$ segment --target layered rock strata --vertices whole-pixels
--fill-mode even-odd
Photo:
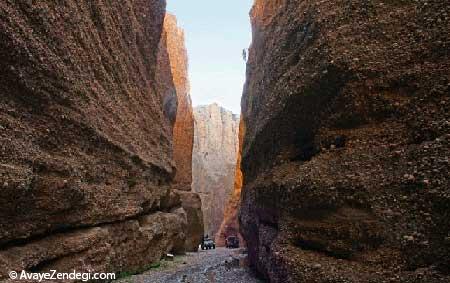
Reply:
[[[242,102],[242,113],[246,129],[242,154],[242,168],[244,179],[240,217],[241,229],[247,243],[251,266],[272,282],[449,282],[449,239],[450,187],[448,175],[450,168],[450,104],[449,15],[447,1],[316,1],[256,0],[252,11],[253,39],[248,62],[247,81]]]
[[[233,189],[236,162],[238,147],[238,134],[239,120],[238,116],[216,104],[212,104],[207,106],[201,106],[194,108],[195,128],[193,158],[193,183],[192,187],[195,192],[199,193],[202,200],[202,208],[204,219],[205,233],[212,237],[216,234],[221,224],[226,203]]]
[[[165,96],[158,91],[164,88],[157,81],[159,74],[157,54],[165,12],[165,2],[157,0],[112,2],[92,1],[67,1],[63,3],[48,1],[3,1],[0,5],[0,70],[2,81],[0,88],[0,278],[4,278],[9,270],[25,269],[37,272],[52,269],[60,271],[133,271],[156,261],[167,252],[182,252],[186,242],[187,216],[181,205],[181,196],[171,189],[175,172],[174,168],[172,138],[173,103],[165,103]],[[173,88],[173,80],[169,79],[164,83]]]
[[[158,64],[160,71],[158,81],[163,95],[164,107],[166,113],[174,124],[173,131],[173,152],[176,169],[176,173],[174,179],[173,189],[177,190],[181,197],[182,206],[187,213],[188,227],[186,242],[186,249],[189,251],[197,251],[203,235],[203,217],[201,209],[201,200],[198,194],[193,192],[191,187],[192,181],[192,155],[194,139],[194,120],[192,104],[189,92],[190,90],[188,75],[188,58],[185,44],[184,33],[182,29],[178,27],[176,16],[167,13],[164,22],[164,27],[159,49]],[[174,110],[174,104],[177,108]],[[170,69],[169,73],[166,69]]]

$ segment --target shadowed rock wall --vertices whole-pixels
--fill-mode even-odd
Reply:
[[[165,0],[113,1],[3,1],[0,5],[0,72],[2,79],[0,89],[0,279],[11,269],[40,271],[56,268],[60,271],[129,271],[138,269],[160,259],[164,253],[184,250],[187,215],[181,207],[180,196],[170,190],[174,173],[171,116],[172,107],[166,107],[161,85],[156,81],[162,70],[157,68],[157,54],[165,12]],[[166,70],[168,88],[174,88],[170,69]]]
[[[450,79],[448,2],[444,1],[319,1],[256,0],[252,11],[253,41],[249,56],[246,85],[242,102],[242,113],[246,129],[242,154],[242,168],[244,180],[240,218],[242,232],[248,245],[250,262],[255,269],[272,282],[445,282],[449,280],[448,257],[450,250],[448,215],[450,211],[449,156],[450,140],[449,93]]]

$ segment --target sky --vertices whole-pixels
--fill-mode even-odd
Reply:
[[[250,45],[251,39],[251,30],[249,18],[249,12],[254,0],[167,0],[167,11],[177,16],[179,26],[185,30],[185,37],[189,60],[189,74],[191,86],[191,98],[194,106],[210,104],[215,102],[236,114],[240,114],[240,101],[245,80],[245,63],[242,57],[242,50]]]

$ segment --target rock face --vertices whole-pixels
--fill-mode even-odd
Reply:
[[[253,41],[248,62],[247,81],[242,102],[243,119],[246,126],[242,156],[244,183],[240,216],[241,229],[248,245],[250,262],[255,269],[272,282],[448,282],[450,245],[449,235],[450,189],[448,174],[450,170],[450,101],[449,18],[447,1],[316,1],[256,0],[251,15],[253,27]]]
[[[12,269],[39,271],[56,268],[60,271],[131,271],[158,260],[164,253],[184,251],[188,216],[181,206],[182,196],[171,189],[175,171],[172,150],[172,127],[169,120],[173,118],[174,102],[163,93],[159,93],[165,86],[160,85],[163,71],[170,78],[170,70],[157,69],[157,54],[165,12],[165,2],[157,0],[112,2],[92,1],[66,1],[59,3],[52,1],[3,1],[0,10],[0,71],[2,80],[0,90],[0,280]],[[176,89],[171,79],[167,79],[166,88]]]
[[[191,192],[192,176],[192,156],[194,137],[194,123],[193,110],[189,92],[188,65],[188,57],[184,42],[184,33],[182,29],[177,26],[177,21],[175,16],[167,13],[164,22],[164,29],[160,43],[158,61],[159,76],[158,81],[161,88],[160,93],[163,93],[164,109],[166,114],[174,124],[173,131],[173,152],[176,169],[173,188],[180,192],[182,205],[187,214],[188,228],[186,242],[186,249],[189,251],[197,251],[203,235],[203,217],[201,209],[201,200],[198,194]],[[174,105],[177,106],[174,111]],[[169,73],[166,69],[170,69]]]
[[[194,120],[192,104],[189,92],[190,90],[188,75],[188,57],[184,42],[184,31],[177,26],[177,21],[175,16],[167,14],[164,23],[164,38],[166,42],[175,89],[177,96],[177,113],[173,131],[174,153],[174,158],[177,169],[175,177],[175,181],[179,190],[191,191],[192,175],[192,156],[194,137]]]
[[[199,193],[202,200],[202,209],[204,217],[205,233],[213,237],[217,232],[221,224],[226,203],[233,189],[235,167],[238,148],[238,116],[228,111],[216,104],[207,105],[194,108],[195,128],[193,158],[193,182],[192,187],[195,192]]]
[[[192,252],[197,252],[199,245],[202,240],[204,229],[203,219],[202,204],[199,194],[193,192],[179,191],[181,204],[186,214],[187,225],[186,230],[185,250]]]
[[[244,122],[240,118],[239,131],[239,146],[237,154],[237,160],[235,169],[234,186],[233,190],[229,199],[225,207],[223,219],[218,232],[216,236],[216,244],[219,246],[225,246],[225,242],[228,236],[238,236],[240,240],[240,246],[244,246],[244,241],[242,236],[240,233],[238,217],[238,211],[240,206],[241,192],[242,187],[243,183],[243,175],[241,169],[241,157],[243,141],[245,130]]]

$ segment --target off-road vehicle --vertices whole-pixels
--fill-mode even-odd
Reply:
[[[239,238],[236,236],[230,236],[226,238],[226,243],[225,241],[226,248],[239,248]]]
[[[209,249],[214,249],[216,248],[215,243],[212,239],[208,238],[204,238],[201,244],[201,248],[202,250]]]

